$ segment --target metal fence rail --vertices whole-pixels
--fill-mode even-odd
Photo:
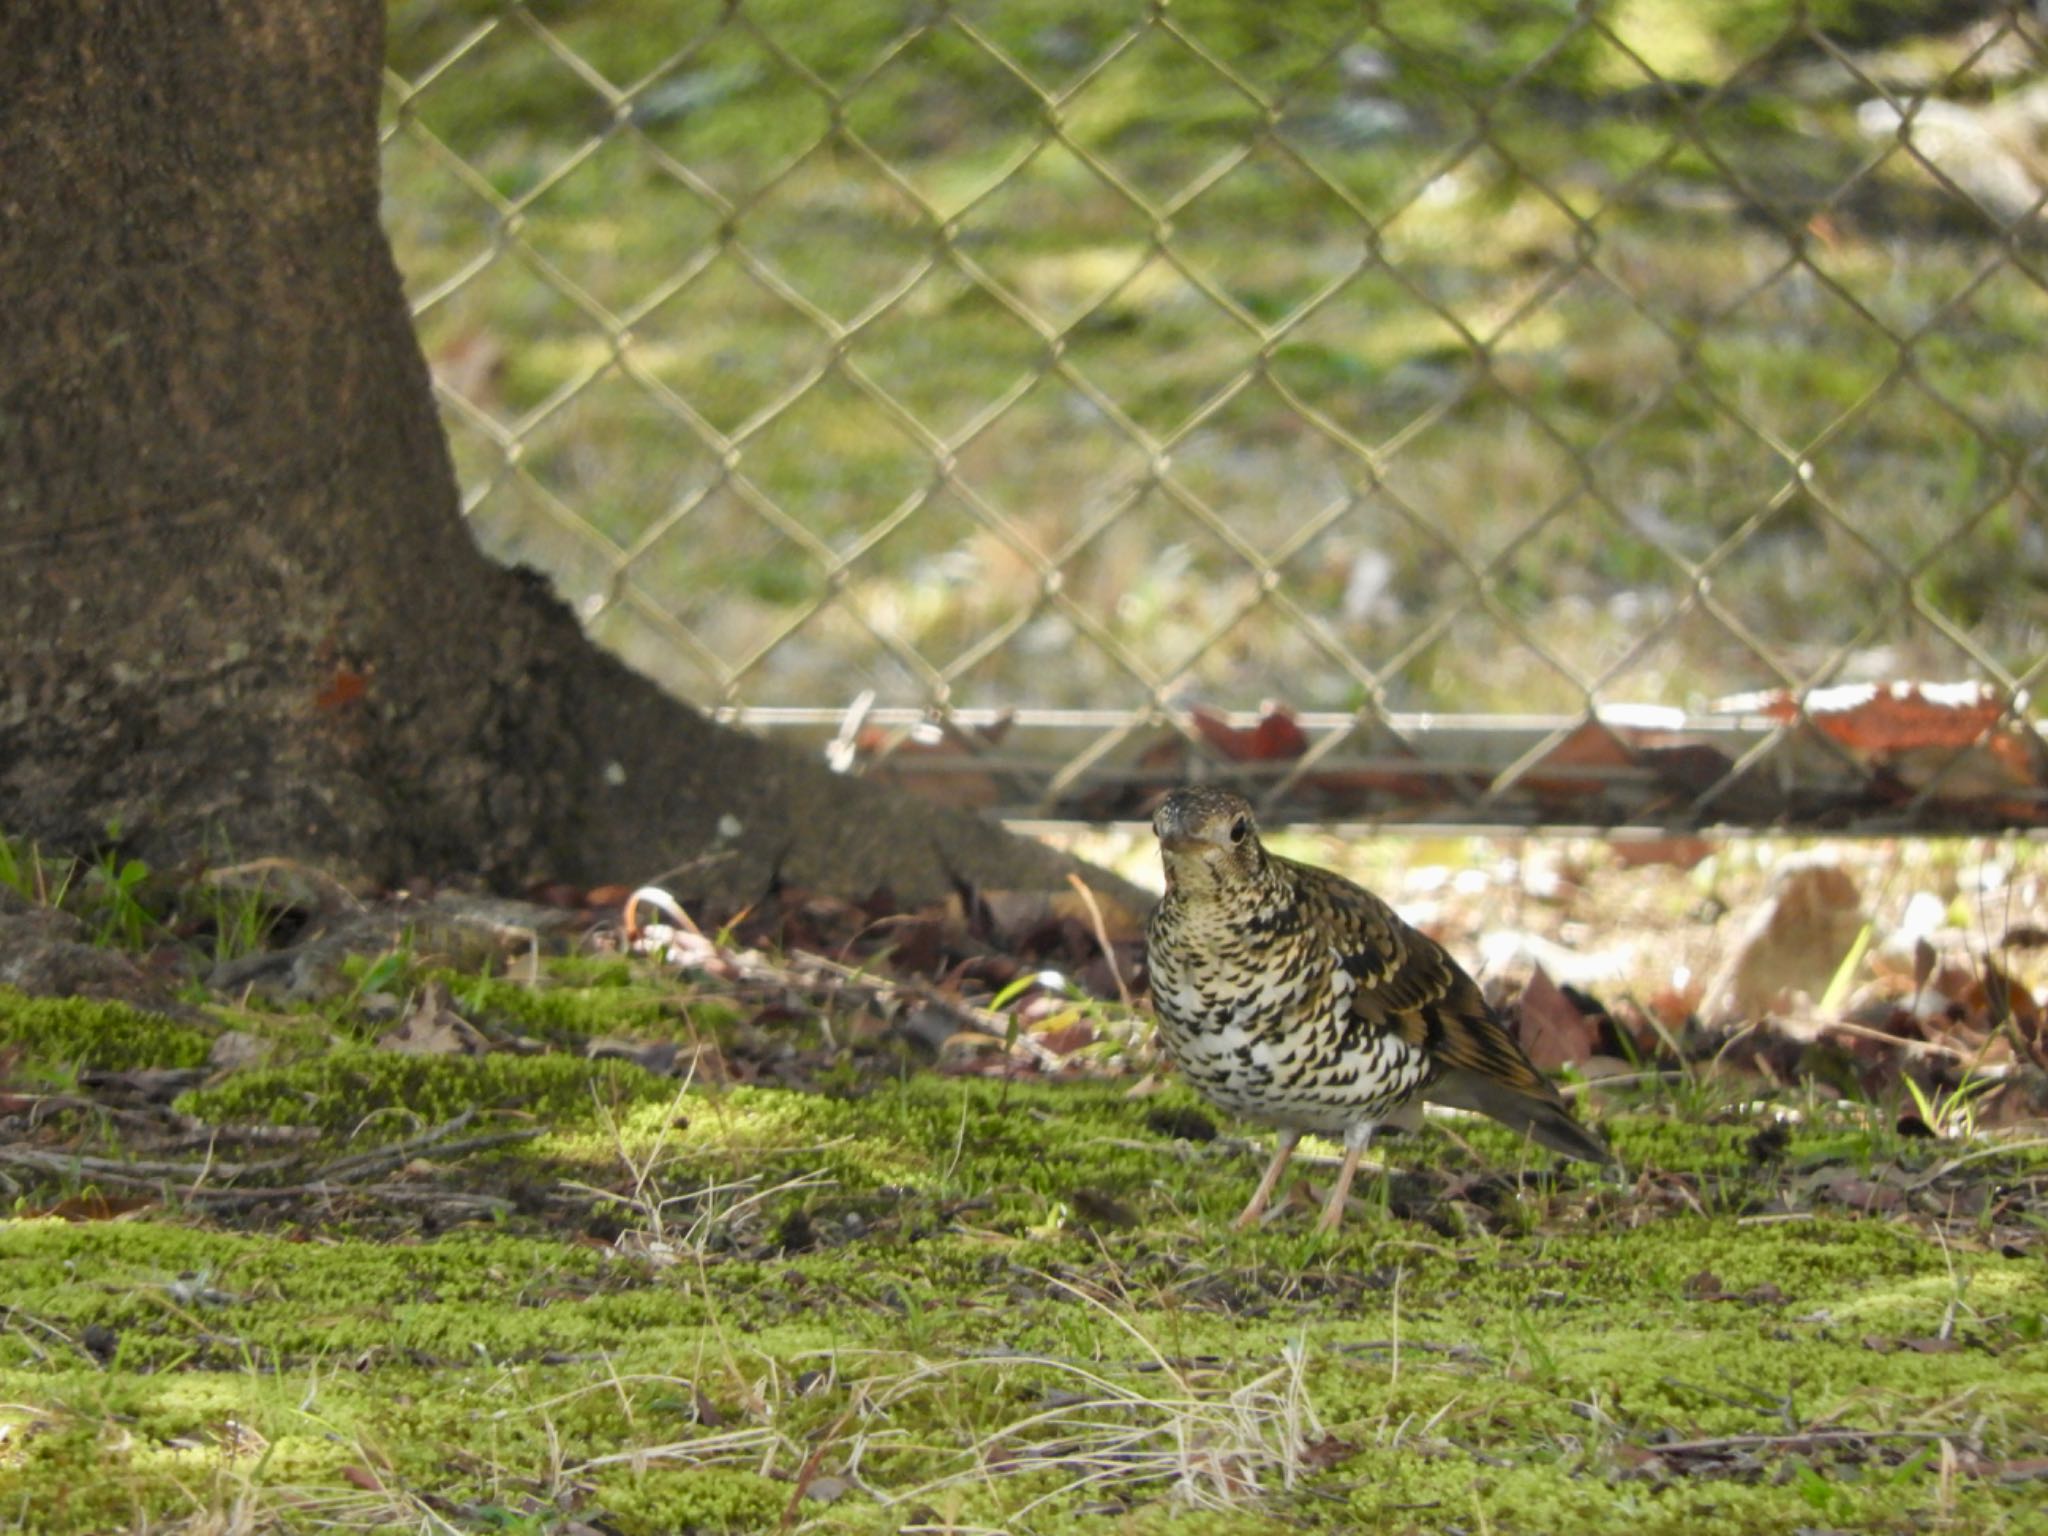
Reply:
[[[1243,775],[1276,814],[1488,823],[2010,825],[2042,820],[2043,753],[2026,694],[2047,661],[2048,29],[2032,5],[1500,5],[917,3],[818,7],[789,0],[395,0],[387,81],[387,216],[434,372],[472,523],[487,548],[544,568],[597,636],[685,697],[760,728],[807,735],[838,762],[1011,814],[1130,815],[1158,785],[1197,773]]]

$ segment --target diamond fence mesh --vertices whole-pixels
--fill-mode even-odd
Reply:
[[[2042,753],[2026,694],[2047,660],[2048,26],[2028,4],[1325,3],[800,3],[796,0],[395,0],[385,101],[386,207],[478,539],[547,573],[598,638],[689,700],[947,799],[1028,815],[1121,816],[1181,777],[1240,775],[1276,815],[1517,824],[2023,825],[2043,820]]]

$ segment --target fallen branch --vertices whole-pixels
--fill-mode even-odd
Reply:
[[[445,1124],[408,1140],[341,1160],[318,1171],[310,1182],[289,1185],[237,1184],[244,1178],[299,1167],[302,1159],[290,1157],[235,1164],[124,1160],[38,1148],[0,1145],[0,1161],[59,1175],[82,1175],[130,1187],[157,1188],[169,1181],[187,1185],[182,1198],[203,1201],[266,1199],[289,1195],[317,1195],[343,1192],[362,1180],[402,1165],[426,1150],[445,1158],[545,1135],[544,1127],[524,1127],[445,1142],[441,1138],[473,1120],[474,1111],[466,1111]]]
[[[1758,1433],[1658,1444],[1637,1443],[1635,1448],[1653,1456],[1726,1454],[1747,1450],[1807,1451],[1834,1445],[1850,1445],[1880,1441],[1931,1443],[1956,1439],[1954,1432],[1863,1429],[1818,1429],[1775,1434]]]

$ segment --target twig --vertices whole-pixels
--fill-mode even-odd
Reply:
[[[431,1148],[435,1156],[444,1158],[545,1135],[545,1128],[529,1127],[488,1133],[448,1143],[439,1139],[473,1120],[474,1111],[466,1111],[440,1127],[376,1151],[346,1158],[317,1171],[312,1182],[293,1185],[231,1185],[252,1175],[276,1172],[295,1166],[299,1159],[288,1157],[236,1164],[185,1163],[107,1158],[36,1148],[0,1145],[0,1163],[11,1163],[55,1174],[82,1174],[124,1186],[156,1188],[171,1180],[188,1186],[181,1198],[203,1201],[265,1199],[288,1194],[320,1194],[337,1192],[359,1180],[382,1173]],[[205,1187],[208,1180],[223,1181],[214,1187]]]
[[[52,1151],[31,1147],[0,1146],[0,1162],[9,1162],[57,1173],[81,1172],[154,1184],[164,1179],[191,1181],[207,1171],[205,1163],[178,1163],[100,1158],[77,1153]],[[264,1162],[216,1166],[210,1171],[217,1176],[233,1178],[247,1173],[289,1166],[290,1158]]]
[[[359,1155],[322,1168],[316,1177],[322,1182],[348,1183],[401,1166],[420,1153],[440,1160],[492,1147],[533,1139],[546,1133],[545,1127],[524,1127],[516,1129],[485,1133],[451,1142],[422,1142],[422,1138],[415,1138],[371,1154]]]
[[[1995,1144],[1948,1160],[1905,1186],[1908,1191],[1916,1191],[1969,1164],[2003,1154],[2037,1149],[2048,1146],[2048,1137]]]
[[[1875,1441],[1936,1442],[1948,1437],[1946,1432],[1866,1429],[1817,1429],[1779,1434],[1747,1434],[1662,1444],[1638,1444],[1637,1449],[1659,1456],[1715,1454],[1752,1449],[1803,1450],[1829,1445],[1852,1444]]]
[[[48,1094],[9,1094],[15,1103],[22,1106],[30,1114],[32,1123],[38,1121],[43,1111],[79,1110],[103,1113],[115,1118],[147,1124],[160,1124],[163,1117],[150,1111],[115,1105],[96,1098],[69,1094],[52,1093]]]
[[[1109,938],[1103,916],[1094,893],[1078,873],[1070,872],[1066,878],[1085,906],[1090,916],[1095,936],[1118,992],[1122,1004],[1127,1011],[1132,1010],[1132,998],[1121,972],[1114,948]]]
[[[473,1107],[462,1111],[450,1119],[404,1140],[386,1145],[368,1152],[358,1153],[329,1164],[322,1172],[325,1177],[338,1177],[359,1164],[371,1165],[395,1155],[401,1158],[415,1149],[431,1145],[467,1125],[474,1119],[476,1111]]]
[[[316,1183],[310,1184],[253,1187],[237,1189],[202,1189],[192,1197],[196,1203],[216,1205],[259,1205],[272,1200],[347,1197],[401,1204],[437,1204],[481,1207],[508,1212],[517,1208],[516,1202],[504,1197],[473,1192],[388,1184],[364,1186]]]

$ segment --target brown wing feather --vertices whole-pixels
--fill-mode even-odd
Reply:
[[[1379,897],[1352,882],[1314,867],[1295,865],[1301,896],[1317,911],[1318,926],[1328,933],[1357,985],[1353,995],[1354,1011],[1369,1022],[1391,1023],[1394,1017],[1444,1003],[1463,985],[1471,989],[1470,980],[1442,948],[1405,922]]]
[[[1442,946],[1401,919],[1384,901],[1358,885],[1325,871],[1299,866],[1305,894],[1328,911],[1330,929],[1358,986],[1352,996],[1353,1012],[1367,1028],[1393,1029],[1432,1058],[1436,1073],[1467,1072],[1521,1094],[1552,1103],[1562,1102],[1552,1085],[1533,1065],[1498,1020],[1474,981]]]

